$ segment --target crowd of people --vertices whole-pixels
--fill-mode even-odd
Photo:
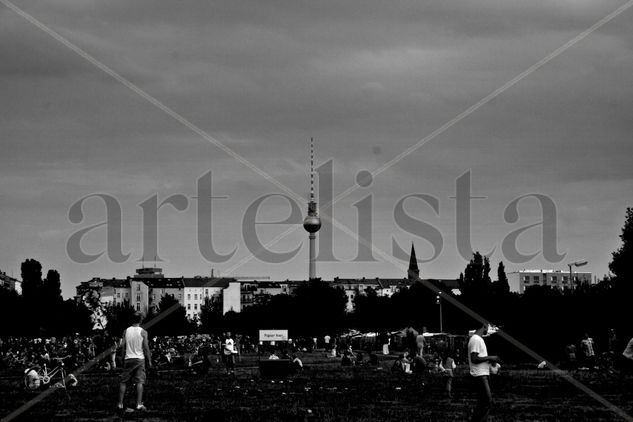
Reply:
[[[121,391],[124,396],[126,383],[132,380],[137,389],[138,397],[136,410],[143,410],[142,387],[145,380],[145,361],[149,368],[163,366],[189,368],[198,365],[195,372],[207,373],[212,362],[222,363],[227,374],[234,374],[237,359],[244,353],[268,356],[268,360],[284,360],[291,363],[296,373],[304,370],[299,352],[310,352],[316,349],[325,351],[327,356],[338,358],[342,366],[358,366],[379,367],[378,349],[354,350],[351,341],[343,337],[325,336],[321,341],[316,338],[306,338],[284,341],[279,344],[258,342],[246,335],[232,335],[229,331],[219,335],[160,336],[151,338],[137,324],[128,328],[123,339],[104,332],[93,336],[74,336],[43,338],[0,338],[0,367],[24,369],[36,365],[51,365],[62,359],[70,371],[94,360],[98,360],[100,369],[112,370],[122,366]],[[424,341],[418,338],[411,341],[392,363],[393,374],[418,374],[433,373],[440,374],[443,380],[447,400],[452,400],[452,385],[456,367],[460,363],[459,350],[425,347]],[[473,420],[485,420],[490,409],[492,393],[487,378],[498,370],[499,357],[488,355],[483,338],[486,334],[487,326],[483,326],[470,335],[467,347],[467,361],[474,388],[478,398]],[[614,331],[610,330],[606,350],[598,354],[594,339],[587,333],[576,344],[570,343],[564,349],[564,363],[571,369],[603,369],[599,356],[611,356],[611,370],[616,360],[620,360],[619,367],[633,369],[633,339],[629,340],[623,351]],[[389,342],[381,337],[382,354],[388,353]]]
[[[73,335],[75,336],[40,338],[12,337],[0,339],[0,366],[7,368],[22,368],[34,365],[52,364],[56,360],[64,360],[65,364],[71,369],[82,365],[93,360],[101,352],[118,340],[103,335],[91,336],[85,336]]]

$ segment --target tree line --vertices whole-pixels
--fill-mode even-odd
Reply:
[[[353,328],[365,331],[383,332],[407,327],[434,332],[440,331],[440,305],[442,330],[454,334],[465,334],[480,323],[449,302],[446,297],[452,297],[544,357],[555,360],[560,357],[566,344],[578,342],[586,332],[596,340],[598,351],[605,345],[608,329],[614,329],[624,345],[633,333],[628,310],[633,291],[633,208],[628,208],[621,236],[622,245],[613,255],[609,267],[612,274],[596,284],[579,286],[572,290],[562,290],[549,286],[529,286],[522,295],[510,292],[504,265],[500,261],[493,281],[489,259],[476,251],[460,276],[460,295],[456,294],[440,281],[429,281],[436,289],[431,289],[418,281],[386,298],[370,288],[355,295],[353,312],[346,312],[347,297],[344,291],[321,280],[306,282],[289,295],[277,295],[244,309],[240,313],[230,312],[223,314],[219,303],[208,301],[203,305],[198,321],[187,321],[185,310],[172,295],[163,297],[156,310],[151,312],[147,320],[160,316],[160,321],[150,328],[152,335],[173,335],[199,333],[220,333],[228,330],[256,335],[258,329],[288,329],[293,337],[333,335]],[[43,279],[39,262],[29,259],[22,264],[23,296],[7,291],[0,291],[0,316],[13,323],[0,325],[2,335],[35,335],[89,332],[92,326],[87,307],[72,300],[62,301],[59,274],[51,269]],[[107,308],[108,330],[118,336],[128,324],[134,311],[128,305]],[[491,339],[492,346],[509,359],[527,357],[521,350],[499,339]]]
[[[69,335],[77,333],[84,334],[90,333],[93,326],[91,318],[91,313],[86,306],[71,299],[63,300],[61,292],[61,281],[59,272],[51,268],[43,278],[41,263],[34,259],[26,259],[21,265],[22,291],[21,296],[14,290],[0,289],[0,336],[22,336],[45,337]]]

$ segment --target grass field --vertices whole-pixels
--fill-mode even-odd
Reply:
[[[214,366],[206,376],[194,374],[186,370],[162,370],[151,375],[146,386],[145,402],[150,411],[142,415],[131,414],[124,417],[129,420],[161,421],[172,420],[247,421],[446,421],[465,420],[475,403],[466,368],[459,367],[453,384],[454,400],[450,402],[444,398],[442,377],[434,373],[424,376],[392,374],[390,370],[392,359],[382,358],[380,369],[362,368],[342,368],[337,360],[328,359],[321,354],[305,355],[306,371],[285,380],[268,380],[260,378],[257,366],[257,357],[245,357],[239,363],[235,376],[226,375],[220,366]],[[497,421],[602,421],[623,419],[549,370],[505,368],[491,380],[494,402],[490,420]],[[97,372],[79,375],[79,387],[65,392],[57,391],[22,414],[17,420],[58,420],[103,421],[120,419],[114,410],[118,386],[117,375]],[[633,414],[633,377],[588,371],[571,374],[578,380],[629,414]],[[4,417],[38,394],[21,390],[19,373],[5,373],[0,379],[0,415]],[[132,394],[128,394],[127,404],[133,404]]]

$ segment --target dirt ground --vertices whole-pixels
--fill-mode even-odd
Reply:
[[[124,419],[152,421],[199,420],[228,421],[453,421],[466,420],[475,403],[466,366],[459,366],[454,379],[453,401],[446,400],[443,389],[444,380],[440,374],[429,373],[423,376],[391,374],[392,358],[381,357],[379,369],[363,367],[342,368],[339,361],[318,354],[303,356],[306,367],[303,373],[281,380],[261,379],[256,356],[242,358],[234,375],[226,375],[220,366],[215,365],[207,375],[196,374],[189,370],[160,370],[150,375],[146,388],[145,403],[149,410],[146,414],[128,414]],[[528,369],[517,367],[502,368],[500,373],[491,379],[494,402],[490,421],[594,421],[627,420],[551,371],[534,369],[532,364]],[[69,391],[57,390],[21,414],[16,420],[54,420],[105,421],[122,419],[115,411],[118,382],[117,374],[93,372],[79,375],[79,386]],[[633,415],[633,376],[595,371],[578,371],[569,373],[581,383],[629,415]],[[5,417],[24,404],[37,397],[39,393],[23,391],[19,373],[4,373],[0,377],[0,416]],[[131,391],[126,399],[129,406],[134,402]]]

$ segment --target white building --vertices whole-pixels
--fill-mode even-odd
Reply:
[[[580,272],[572,271],[573,282],[570,282],[570,275],[569,271],[546,269],[533,269],[525,270],[511,272],[507,274],[508,281],[511,292],[523,293],[527,287],[538,285],[555,287],[559,289],[573,289],[580,284],[592,284],[593,274],[589,272]]]
[[[21,281],[14,278],[8,275],[4,272],[0,271],[0,288],[5,288],[9,290],[13,290],[20,294],[22,293],[21,285]]]
[[[340,278],[336,277],[331,284],[334,287],[343,289],[347,297],[346,311],[351,312],[354,308],[354,300],[358,294],[362,295],[366,294],[366,290],[370,288],[374,290],[378,296],[390,297],[396,292],[404,288],[408,288],[412,284],[411,280],[404,278],[400,279],[364,278],[356,279]]]
[[[221,303],[224,290],[229,286],[229,279],[223,278],[211,278],[198,276],[193,278],[183,278],[184,294],[184,299],[182,303],[185,308],[188,319],[194,319],[198,316],[207,298],[213,303]]]
[[[136,310],[146,313],[158,310],[161,300],[164,296],[171,295],[185,308],[187,317],[191,319],[197,317],[206,299],[219,304],[222,302],[224,290],[229,286],[229,282],[234,279],[195,276],[191,278],[180,277],[172,278],[164,277],[161,268],[139,268],[134,276],[123,279],[105,279],[96,277],[88,281],[82,282],[76,287],[78,299],[97,298],[102,305],[120,305],[126,303]],[[240,309],[237,305],[232,305]]]

